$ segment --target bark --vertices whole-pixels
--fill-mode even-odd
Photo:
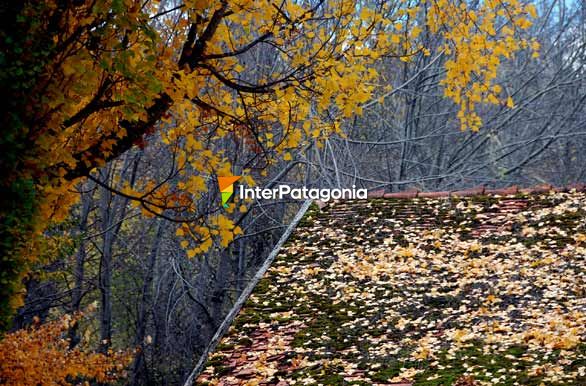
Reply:
[[[114,230],[112,226],[112,215],[110,208],[112,194],[110,190],[100,187],[100,206],[101,218],[102,246],[99,275],[99,285],[101,305],[99,323],[100,321],[100,349],[105,353],[110,346],[112,335],[112,290],[111,286],[112,276],[112,248],[114,240]]]
[[[88,218],[93,200],[92,193],[82,194],[81,207],[81,211],[78,230],[80,238],[80,243],[76,255],[76,259],[74,271],[74,286],[72,290],[71,312],[79,312],[81,309],[81,303],[84,293],[85,265],[87,250],[86,251],[87,243]],[[78,333],[78,326],[76,323],[69,331],[70,347],[73,348],[81,341]]]
[[[136,327],[135,344],[139,349],[136,355],[132,370],[131,385],[140,385],[148,383],[148,374],[145,362],[145,343],[149,311],[152,304],[152,288],[153,284],[155,267],[162,237],[164,230],[164,221],[158,219],[157,229],[146,264],[142,289],[142,294],[138,309]]]

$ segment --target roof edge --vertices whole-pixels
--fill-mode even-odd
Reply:
[[[415,198],[437,198],[460,197],[481,196],[479,195],[502,196],[520,194],[533,194],[555,192],[586,191],[586,184],[578,183],[561,187],[557,187],[552,185],[546,184],[525,188],[520,188],[516,185],[505,188],[495,189],[488,189],[483,185],[465,190],[443,191],[434,191],[428,192],[416,190],[411,190],[400,192],[386,193],[383,189],[369,192],[367,197],[368,199],[387,198],[412,199]]]
[[[204,368],[207,362],[208,357],[215,349],[225,334],[258,283],[262,278],[280,251],[282,247],[289,238],[313,202],[312,200],[306,200],[296,214],[291,222],[261,266],[254,276],[242,292],[216,331],[205,350],[200,357],[197,363],[186,380],[183,386],[193,386],[196,379]]]

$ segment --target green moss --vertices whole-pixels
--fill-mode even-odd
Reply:
[[[393,360],[393,361],[386,363],[382,366],[380,370],[379,370],[371,376],[372,380],[381,382],[385,382],[399,375],[403,366],[403,364],[397,360]]]
[[[366,250],[370,244],[380,246],[384,240],[393,235],[392,249],[397,245],[407,247],[419,229],[411,227],[407,233],[402,228],[409,224],[424,221],[436,229],[457,230],[457,237],[472,237],[468,229],[478,225],[477,208],[457,209],[458,202],[466,201],[482,208],[479,213],[502,212],[491,207],[500,200],[493,197],[473,197],[448,200],[420,200],[422,206],[413,208],[413,200],[372,200],[360,205],[342,203],[306,214],[308,228],[300,230],[292,236],[290,244],[293,248],[280,255],[272,266],[292,268],[290,276],[302,290],[299,294],[288,288],[290,278],[272,271],[258,284],[254,295],[258,302],[249,302],[235,323],[237,334],[230,339],[241,347],[251,342],[243,337],[261,322],[270,322],[274,331],[294,320],[303,322],[306,326],[296,332],[283,358],[279,359],[281,368],[291,365],[291,359],[297,355],[292,348],[304,348],[303,356],[313,365],[288,372],[281,370],[276,376],[298,379],[314,378],[310,385],[369,385],[363,381],[349,382],[343,379],[343,369],[326,363],[331,359],[341,359],[366,372],[364,376],[382,383],[400,375],[404,367],[423,370],[415,379],[416,386],[450,386],[467,371],[474,373],[477,380],[490,383],[505,368],[510,376],[497,386],[512,386],[516,383],[526,386],[538,386],[544,378],[529,376],[530,366],[555,363],[557,354],[527,362],[520,359],[528,353],[524,346],[513,346],[504,351],[485,352],[480,342],[456,352],[453,357],[448,357],[449,341],[434,346],[434,358],[427,361],[411,361],[410,354],[418,340],[435,329],[439,332],[454,328],[464,328],[446,316],[460,308],[464,300],[468,309],[478,309],[484,299],[476,295],[490,293],[490,281],[472,283],[463,287],[452,281],[454,276],[445,270],[436,272],[445,280],[432,291],[435,280],[413,283],[407,275],[406,288],[384,283],[388,278],[381,276],[376,280],[359,280],[343,273],[332,279],[329,275],[334,271],[328,270],[340,257],[337,251]],[[577,225],[582,213],[549,217],[534,222],[546,221],[546,226],[555,225],[568,231]],[[335,304],[332,300],[345,285],[367,293]],[[402,342],[404,346],[397,355],[384,355],[373,342]],[[520,230],[533,220],[529,217],[513,225],[512,234],[521,242],[542,242],[546,238],[524,239]],[[505,244],[510,242],[511,234],[497,234],[497,236],[483,235],[482,243]],[[468,259],[480,258],[492,251],[487,245],[478,251],[465,253]],[[396,327],[401,319],[415,320],[422,317],[422,323],[410,324],[400,330]],[[433,246],[433,239],[416,247],[441,252],[446,248]],[[580,359],[567,366],[563,371],[575,371],[586,362]],[[547,234],[547,241],[568,242],[571,238]],[[519,304],[519,298],[502,296],[502,305]],[[342,237],[323,237],[322,224]],[[323,271],[303,277],[300,270],[318,267]],[[392,299],[404,296],[405,290],[413,296],[397,305]],[[385,314],[385,306],[393,307],[403,317]],[[273,314],[282,311],[292,311],[292,317],[281,318]],[[584,378],[579,378],[566,386],[586,385]],[[506,260],[511,257],[504,253],[493,255],[498,260]],[[554,206],[552,202],[543,202],[543,206]],[[244,329],[244,323],[253,327]]]
[[[320,311],[309,323],[308,327],[297,333],[292,343],[293,347],[316,348],[320,348],[325,347],[326,350],[332,352],[343,350],[353,346],[361,346],[361,338],[363,334],[362,330],[343,329],[339,327],[344,323],[355,319],[355,315],[360,314],[360,308],[361,304],[350,305],[342,302],[333,304],[330,299],[322,298],[318,298],[319,300],[313,302],[312,307]],[[327,336],[327,341],[322,340],[323,335]]]
[[[464,349],[457,352],[454,358],[448,359],[445,352],[439,353],[439,367],[429,367],[429,363],[425,363],[426,370],[415,378],[415,384],[418,386],[447,386],[451,385],[466,372],[465,364],[469,367],[477,367],[485,369],[493,375],[487,376],[477,374],[475,377],[478,381],[483,381],[490,382],[492,378],[498,377],[500,369],[516,370],[517,378],[507,377],[506,380],[498,383],[499,386],[512,386],[516,385],[533,386],[537,386],[543,383],[543,378],[528,375],[529,367],[535,364],[534,362],[528,363],[520,359],[526,352],[526,348],[521,346],[513,346],[503,352],[484,353],[480,343],[476,341],[475,346]],[[576,379],[576,383],[563,384],[567,386],[573,385],[577,386],[581,385],[580,381]],[[430,380],[427,378],[436,378]]]
[[[350,385],[370,386],[372,384],[361,381],[346,381],[343,375],[344,369],[338,365],[329,365],[319,364],[319,365],[297,371],[290,375],[291,378],[300,380],[303,379],[311,378],[315,381],[311,385],[329,385],[333,386]]]
[[[247,337],[243,337],[237,340],[237,344],[243,346],[248,347],[252,346],[253,342],[253,340]]]
[[[267,293],[271,284],[271,280],[269,278],[265,277],[260,280],[257,284],[254,290],[254,294],[257,295],[261,295]]]
[[[319,216],[319,215],[321,211],[318,205],[314,202],[312,202],[303,217],[299,222],[297,226],[299,228],[311,227],[314,223],[314,219]]]

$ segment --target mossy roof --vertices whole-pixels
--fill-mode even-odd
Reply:
[[[390,385],[394,384],[435,385],[586,385],[586,194],[579,192],[504,196],[478,196],[463,198],[372,199],[329,203],[320,210],[311,208],[254,291],[198,379],[200,385]]]

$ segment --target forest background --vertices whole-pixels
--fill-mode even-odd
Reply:
[[[515,0],[269,1],[81,0],[9,1],[0,5],[2,121],[1,155],[0,258],[0,362],[15,364],[2,366],[1,381],[32,384],[40,377],[61,380],[79,377],[108,382],[123,374],[128,384],[181,384],[244,287],[288,225],[301,203],[287,200],[237,202],[222,209],[216,177],[238,175],[247,186],[271,187],[279,183],[320,188],[364,187],[370,190],[452,190],[482,185],[493,187],[544,184],[563,185],[585,181],[586,9],[584,2],[565,0]]]

